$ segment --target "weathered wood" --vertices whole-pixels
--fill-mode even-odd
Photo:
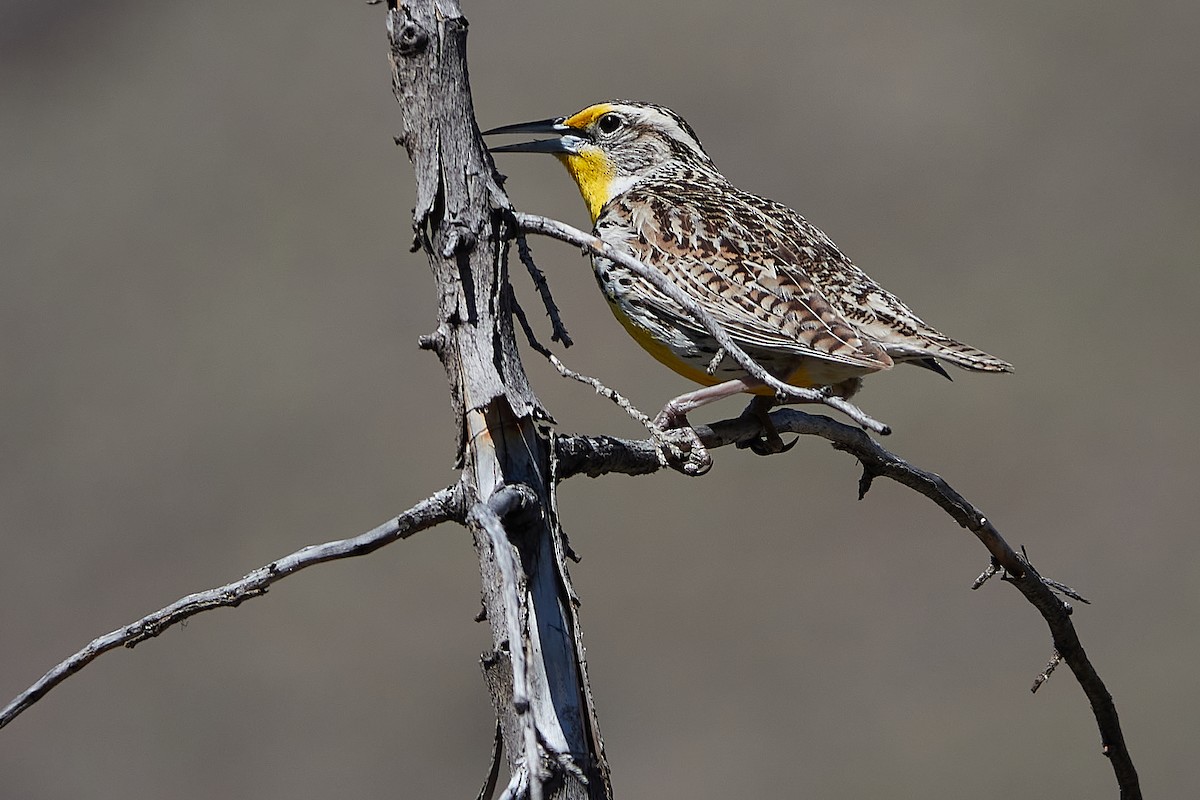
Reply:
[[[439,299],[437,329],[421,343],[437,353],[446,371],[458,432],[458,455],[471,530],[480,561],[485,616],[491,628],[493,647],[484,660],[485,675],[498,714],[511,777],[505,796],[610,798],[607,767],[588,687],[574,594],[563,562],[561,536],[554,508],[550,435],[543,425],[548,416],[534,395],[517,352],[507,291],[507,244],[511,237],[511,207],[476,127],[466,67],[466,22],[453,0],[415,0],[405,3],[389,2],[387,21],[394,91],[403,113],[403,131],[398,141],[405,146],[416,170],[415,244],[427,252]]]

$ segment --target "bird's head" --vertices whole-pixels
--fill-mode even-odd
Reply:
[[[716,171],[691,126],[676,113],[662,106],[628,101],[609,101],[592,105],[570,116],[504,126],[485,131],[483,135],[504,134],[557,134],[557,137],[491,148],[491,152],[529,152],[554,154],[566,167],[577,183],[594,222],[605,204],[666,164],[683,164]]]

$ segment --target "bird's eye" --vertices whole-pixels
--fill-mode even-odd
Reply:
[[[597,123],[601,133],[610,134],[616,131],[623,125],[623,121],[621,117],[614,113],[609,113],[601,116]]]

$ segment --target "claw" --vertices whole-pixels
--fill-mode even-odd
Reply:
[[[737,447],[750,450],[758,456],[768,456],[788,452],[799,442],[800,436],[785,444],[779,435],[773,437],[765,436],[747,441],[738,443]]]
[[[735,445],[740,449],[749,449],[757,455],[764,456],[773,455],[786,452],[794,447],[800,438],[798,437],[791,442],[785,444],[779,435],[769,415],[769,410],[774,403],[771,399],[763,396],[755,396],[742,414],[757,419],[761,427],[762,435],[753,439],[739,442]]]
[[[765,437],[747,441],[747,448],[751,450],[754,454],[761,456],[770,456],[780,451],[772,447],[772,442]]]

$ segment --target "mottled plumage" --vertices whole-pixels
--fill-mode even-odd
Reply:
[[[499,148],[495,151],[555,152],[577,181],[600,238],[661,271],[711,313],[742,348],[772,374],[787,382],[806,387],[830,386],[845,397],[857,390],[861,376],[908,361],[943,373],[937,359],[974,372],[1008,372],[1009,363],[939,333],[851,262],[825,234],[792,209],[733,187],[716,168],[688,123],[671,110],[651,104],[613,101],[594,105],[569,117],[497,129],[489,133],[554,132],[561,138]],[[596,277],[618,320],[650,353],[676,371],[711,388],[677,398],[676,416],[706,402],[740,391],[771,395],[727,355],[712,363],[720,348],[704,327],[644,278],[607,259],[593,258]]]

